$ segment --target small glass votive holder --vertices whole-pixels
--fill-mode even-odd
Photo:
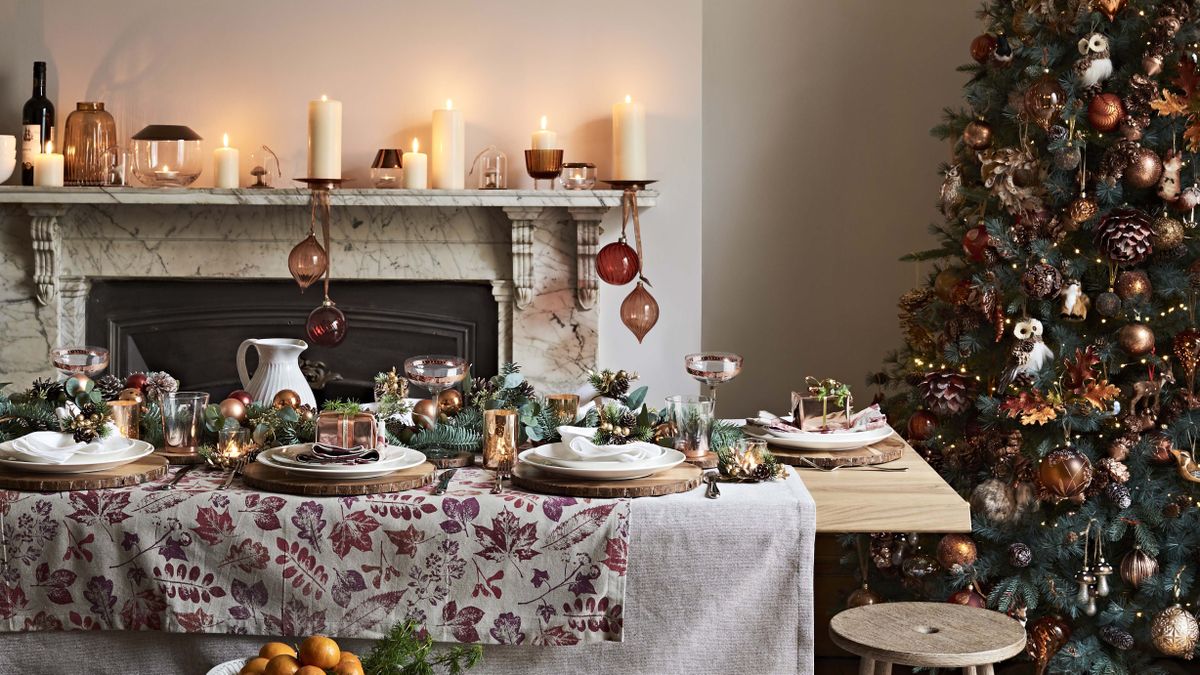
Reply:
[[[565,190],[585,190],[592,189],[596,182],[596,166],[592,163],[571,162],[563,164],[560,180]]]
[[[709,437],[713,420],[713,400],[708,396],[677,395],[666,398],[666,405],[671,422],[675,428],[674,447],[689,458],[704,457],[709,451]]]
[[[174,392],[162,395],[160,402],[164,445],[163,450],[173,453],[197,453],[203,423],[203,412],[208,403],[209,394],[201,392]]]
[[[470,172],[479,172],[477,184],[478,189],[491,190],[507,189],[507,157],[505,153],[493,145],[489,145],[476,156]]]
[[[114,400],[107,403],[110,410],[117,433],[126,438],[136,440],[140,438],[140,427],[141,407],[139,401],[129,400]]]
[[[580,397],[576,394],[553,394],[546,397],[546,401],[547,407],[554,416],[559,425],[564,425],[569,426],[574,424],[578,416]]]
[[[517,446],[519,418],[517,411],[504,409],[495,409],[484,411],[484,438],[483,459],[485,468],[503,471],[509,471],[515,459]]]
[[[564,151],[560,149],[526,149],[525,154],[527,174],[534,179],[534,190],[538,189],[538,180],[550,180],[550,186],[553,190],[553,182],[562,172],[562,162]]]
[[[252,451],[250,429],[240,428],[222,428],[218,435],[217,454],[218,458],[222,463],[231,464],[245,456]]]
[[[736,441],[733,446],[734,455],[739,461],[752,467],[756,466],[761,463],[767,450],[767,443],[765,440],[749,438],[741,438]]]
[[[378,149],[370,169],[370,177],[374,187],[388,189],[402,187],[401,150],[392,148]]]

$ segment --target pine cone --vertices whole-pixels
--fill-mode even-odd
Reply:
[[[1028,567],[1031,564],[1033,555],[1031,549],[1027,544],[1020,542],[1015,542],[1010,545],[1008,550],[1009,558],[1009,562],[1013,567],[1022,568]]]
[[[178,391],[179,385],[178,381],[168,373],[161,371],[155,371],[148,374],[147,381],[143,388],[143,392],[148,400],[159,400],[163,395]]]
[[[1130,477],[1129,471],[1125,464],[1113,458],[1110,457],[1101,459],[1096,463],[1100,473],[1107,475],[1113,482],[1120,483],[1126,483]]]
[[[123,380],[111,374],[107,374],[96,381],[96,386],[105,401],[111,401],[117,399],[121,391],[125,388]]]
[[[772,479],[774,475],[774,468],[766,463],[760,463],[755,467],[753,475],[756,481],[767,481]]]
[[[1134,645],[1134,638],[1127,630],[1115,625],[1109,625],[1101,628],[1100,635],[1104,642],[1117,649],[1123,651],[1131,649]]]
[[[1136,264],[1145,259],[1152,251],[1152,242],[1153,232],[1149,216],[1141,210],[1129,207],[1117,207],[1104,216],[1096,227],[1096,244],[1103,254],[1116,263]]]
[[[1021,281],[1022,287],[1027,296],[1037,299],[1047,299],[1057,295],[1062,285],[1062,276],[1058,269],[1046,263],[1040,263],[1029,266],[1022,276]]]
[[[1115,482],[1110,482],[1105,489],[1106,497],[1115,505],[1122,509],[1126,509],[1130,507],[1132,502],[1131,492],[1127,486],[1121,483]]]
[[[63,384],[43,378],[39,378],[33,383],[28,391],[29,397],[39,399],[56,402],[62,399],[64,395]]]
[[[927,374],[918,386],[927,408],[937,416],[951,416],[959,414],[967,410],[972,404],[973,400],[970,394],[971,382],[966,376],[950,371],[938,371]]]

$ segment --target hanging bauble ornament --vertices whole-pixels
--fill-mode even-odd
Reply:
[[[1093,0],[1093,6],[1099,11],[1111,22],[1115,19],[1116,15],[1126,6],[1128,0]]]
[[[148,375],[143,372],[137,372],[129,375],[125,382],[125,387],[135,389],[139,391],[143,390],[148,379]]]
[[[953,302],[955,291],[960,282],[964,280],[960,270],[953,268],[946,268],[938,273],[935,277],[933,286],[934,294],[940,299],[945,302]]]
[[[1118,345],[1131,356],[1138,357],[1149,354],[1155,349],[1155,336],[1150,327],[1142,323],[1131,323],[1122,327],[1118,334]]]
[[[433,429],[436,425],[439,413],[439,408],[436,402],[431,399],[423,399],[414,404],[413,413],[413,420],[419,426],[425,429]]]
[[[981,64],[985,64],[991,59],[997,44],[997,40],[994,36],[985,33],[980,35],[973,39],[970,45],[970,53],[972,58],[977,62]]]
[[[1044,129],[1049,129],[1051,125],[1058,117],[1066,102],[1066,93],[1055,77],[1050,74],[1046,73],[1033,82],[1026,90],[1024,94],[1024,107],[1026,115]]]
[[[1067,209],[1066,216],[1076,226],[1072,229],[1077,229],[1078,225],[1082,224],[1090,220],[1096,216],[1099,210],[1096,202],[1085,195],[1081,195],[1071,202]]]
[[[1152,291],[1150,279],[1144,271],[1138,270],[1128,270],[1120,273],[1117,278],[1114,287],[1116,294],[1123,300],[1135,300],[1144,301],[1150,298]]]
[[[1015,542],[1009,545],[1008,552],[1008,556],[1009,564],[1016,568],[1026,568],[1031,564],[1033,556],[1031,548],[1026,544],[1022,542]]]
[[[1114,292],[1108,291],[1097,295],[1094,306],[1098,314],[1107,318],[1113,318],[1120,314],[1122,307],[1121,299]]]
[[[1040,675],[1046,672],[1049,662],[1070,639],[1071,631],[1069,624],[1059,617],[1050,615],[1042,617],[1029,623],[1026,629],[1027,633],[1026,654],[1035,662],[1036,672]]]
[[[596,270],[600,279],[609,284],[619,286],[627,284],[637,276],[640,268],[640,262],[636,251],[626,243],[625,239],[621,237],[618,241],[605,245],[596,256]]]
[[[1060,446],[1042,458],[1037,469],[1037,478],[1041,497],[1047,501],[1058,502],[1069,499],[1075,501],[1082,498],[1086,489],[1091,482],[1093,473],[1091,463],[1087,456],[1071,446]]]
[[[966,587],[954,593],[947,598],[947,603],[957,604],[979,608],[986,608],[986,598],[972,587]]]
[[[462,410],[463,404],[462,394],[456,389],[449,389],[442,392],[438,398],[438,406],[439,412],[448,416],[452,416],[457,414]]]
[[[983,120],[974,120],[966,125],[962,135],[962,139],[965,145],[974,150],[981,151],[991,147],[993,140],[993,130],[990,124]]]
[[[311,312],[306,323],[306,331],[309,338],[317,345],[327,347],[336,347],[346,338],[348,328],[345,314],[327,297],[322,304]]]
[[[952,533],[943,536],[939,541],[937,549],[937,558],[942,567],[954,574],[960,574],[967,568],[973,565],[977,559],[978,554],[976,544],[970,536],[963,534]]]
[[[937,417],[930,412],[923,410],[917,410],[910,417],[907,424],[907,437],[909,441],[922,441],[930,439],[936,430],[937,424]]]
[[[272,406],[277,410],[285,408],[298,409],[302,402],[298,393],[290,389],[283,389],[274,394],[272,401]]]
[[[1175,248],[1183,244],[1185,235],[1185,229],[1183,223],[1176,218],[1164,214],[1155,218],[1151,226],[1153,232],[1152,241],[1153,248],[1158,251],[1167,251]]]
[[[1124,114],[1124,110],[1120,97],[1113,93],[1102,93],[1093,97],[1089,103],[1087,114],[1088,121],[1091,127],[1098,132],[1105,133],[1116,130]]]
[[[870,589],[868,585],[864,583],[861,587],[850,593],[846,600],[847,608],[851,608],[879,604],[884,602],[884,598],[874,591]]]
[[[970,229],[964,234],[962,240],[963,250],[970,259],[975,262],[983,262],[985,258],[985,253],[990,244],[990,239],[986,228],[983,224]]]
[[[253,396],[248,392],[240,389],[230,392],[226,399],[235,399],[241,401],[243,405],[248,407],[254,400]]]
[[[1158,570],[1158,564],[1155,558],[1146,553],[1140,546],[1135,546],[1135,548],[1129,551],[1123,558],[1120,564],[1120,573],[1123,580],[1136,589],[1143,583],[1157,574]]]
[[[659,318],[659,307],[657,302],[650,293],[646,290],[642,281],[638,281],[634,289],[623,301],[620,308],[620,314],[622,322],[637,338],[640,344],[645,336],[654,326]]]
[[[288,258],[288,267],[291,274],[302,290],[306,289],[319,279],[326,271],[328,264],[328,254],[316,238],[314,233],[310,231],[309,235],[292,249]]]
[[[1124,172],[1124,181],[1127,186],[1136,189],[1142,189],[1157,186],[1163,172],[1163,163],[1161,157],[1153,150],[1149,148],[1142,148],[1135,152]]]
[[[232,398],[227,398],[219,403],[219,409],[220,413],[223,418],[233,418],[240,424],[244,424],[246,420],[247,410],[245,405],[240,400]]]
[[[118,395],[118,399],[124,401],[134,401],[144,408],[145,404],[145,397],[142,391],[138,389],[130,387],[122,390]]]
[[[1064,171],[1073,171],[1077,169],[1082,160],[1082,154],[1080,148],[1074,145],[1071,145],[1054,151],[1053,154],[1054,164],[1057,169]]]
[[[1096,243],[1102,254],[1117,263],[1128,264],[1137,264],[1146,258],[1152,251],[1152,239],[1153,233],[1149,216],[1141,210],[1123,205],[1112,210],[1102,217],[1095,230]]]
[[[901,565],[901,569],[905,576],[916,581],[921,581],[937,572],[938,568],[937,560],[922,550],[918,549],[904,559]]]
[[[1179,604],[1179,588],[1177,579],[1175,591],[1175,602],[1154,617],[1150,629],[1151,641],[1158,650],[1167,656],[1181,658],[1188,660],[1192,659],[1200,634],[1200,625],[1194,615]]]
[[[1038,263],[1027,267],[1021,278],[1022,287],[1027,296],[1037,299],[1048,299],[1057,295],[1062,286],[1062,277],[1058,269],[1046,263]]]

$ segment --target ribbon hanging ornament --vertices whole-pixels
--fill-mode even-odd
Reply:
[[[624,244],[625,238],[624,234],[626,223],[632,218],[635,234],[637,274],[638,281],[635,287],[623,301],[620,310],[621,319],[624,325],[631,330],[640,344],[659,319],[659,307],[657,302],[645,287],[651,284],[644,274],[644,255],[641,238],[637,197],[638,185],[625,186],[622,198],[622,237],[618,243]]]
[[[347,321],[344,314],[330,298],[329,291],[331,272],[331,263],[327,258],[324,268],[324,291],[322,304],[310,313],[306,322],[306,331],[310,340],[318,345],[326,347],[336,347],[345,339],[347,332]],[[330,251],[330,186],[325,184],[317,185],[313,184],[311,192],[312,221],[321,221],[325,252]]]

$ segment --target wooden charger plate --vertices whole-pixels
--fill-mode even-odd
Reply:
[[[151,453],[150,455],[113,469],[88,473],[70,474],[53,474],[12,471],[8,469],[0,469],[0,488],[23,491],[51,492],[89,490],[132,486],[161,478],[167,471],[168,463],[166,459]]]
[[[831,468],[839,466],[861,466],[881,464],[897,460],[902,456],[906,443],[895,434],[874,444],[858,449],[835,451],[813,450],[803,450],[778,446],[768,442],[769,451],[781,462],[788,465],[804,467],[807,461],[823,468]]]
[[[554,495],[590,498],[622,498],[656,496],[689,491],[701,484],[703,471],[700,467],[685,462],[671,469],[643,478],[627,480],[599,481],[589,481],[551,474],[540,470],[526,462],[519,462],[512,470],[512,485],[526,490]]]
[[[375,478],[339,481],[315,479],[291,474],[279,469],[255,462],[249,464],[243,469],[242,478],[247,486],[267,491],[308,496],[350,496],[396,492],[418,488],[432,483],[435,467],[430,462]]]

